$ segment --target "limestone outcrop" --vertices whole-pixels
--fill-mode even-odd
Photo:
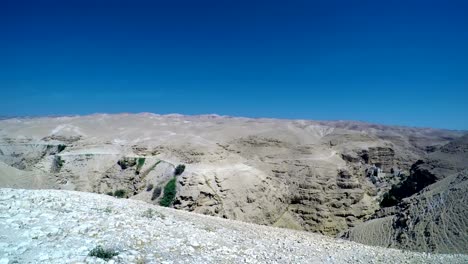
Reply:
[[[47,188],[93,192],[103,194],[124,191],[126,197],[157,204],[163,195],[162,191],[167,182],[173,178],[178,164],[186,164],[186,171],[176,177],[176,196],[171,206],[178,209],[253,223],[309,231],[334,236],[384,214],[381,202],[393,187],[407,182],[427,165],[438,180],[466,167],[465,148],[456,143],[464,138],[464,132],[443,130],[384,126],[355,122],[338,121],[334,122],[297,120],[254,119],[216,116],[194,116],[142,114],[134,115],[123,114],[44,118],[8,119],[0,121],[0,187]],[[412,166],[419,160],[425,163]]]

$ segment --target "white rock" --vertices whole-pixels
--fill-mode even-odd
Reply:
[[[440,255],[413,253],[381,248],[375,248],[349,242],[336,240],[314,234],[254,225],[204,216],[152,206],[138,201],[112,198],[88,193],[57,191],[28,191],[8,189],[0,189],[0,195],[23,193],[17,196],[17,200],[25,200],[37,197],[44,202],[33,205],[30,210],[31,214],[55,216],[53,217],[41,217],[40,221],[30,221],[21,210],[12,203],[12,208],[3,212],[11,222],[22,221],[22,229],[13,229],[5,225],[6,221],[0,221],[0,248],[1,264],[16,260],[20,263],[33,263],[40,261],[47,263],[76,263],[85,261],[89,263],[106,263],[104,260],[87,256],[90,250],[100,244],[121,253],[108,263],[132,263],[144,258],[151,263],[317,263],[328,261],[336,263],[377,262],[402,263],[406,261],[420,263],[468,263],[468,256]],[[162,221],[141,217],[141,213],[150,208],[165,215],[169,220]],[[66,197],[70,206],[70,212],[63,213],[63,201]],[[207,232],[202,228],[208,225],[216,229],[216,232]],[[113,207],[112,213],[105,213],[106,207]],[[21,254],[24,249],[26,254]]]

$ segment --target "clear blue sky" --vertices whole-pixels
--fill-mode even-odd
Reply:
[[[460,129],[468,129],[468,1],[331,1],[202,1],[135,1],[91,1],[81,0],[39,1],[1,0],[0,8],[0,115],[53,115],[130,112],[145,112],[195,114],[214,113],[238,116],[290,118],[329,120],[357,120],[388,124]]]

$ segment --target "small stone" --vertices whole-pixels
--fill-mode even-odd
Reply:
[[[197,248],[195,247],[200,247],[200,244],[196,241],[192,241],[190,244],[191,246]]]
[[[49,259],[49,255],[47,254],[41,254],[39,258],[40,261],[44,261]]]

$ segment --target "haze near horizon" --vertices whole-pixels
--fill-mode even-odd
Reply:
[[[207,1],[98,1],[5,1],[0,4],[0,89],[4,99],[0,105],[0,115],[11,116],[138,112],[197,114],[212,113],[235,116],[322,120],[356,120],[383,124],[468,130],[468,97],[468,5],[463,1],[395,1],[391,3],[379,3],[372,1],[296,1],[288,2],[241,1],[231,2]]]

